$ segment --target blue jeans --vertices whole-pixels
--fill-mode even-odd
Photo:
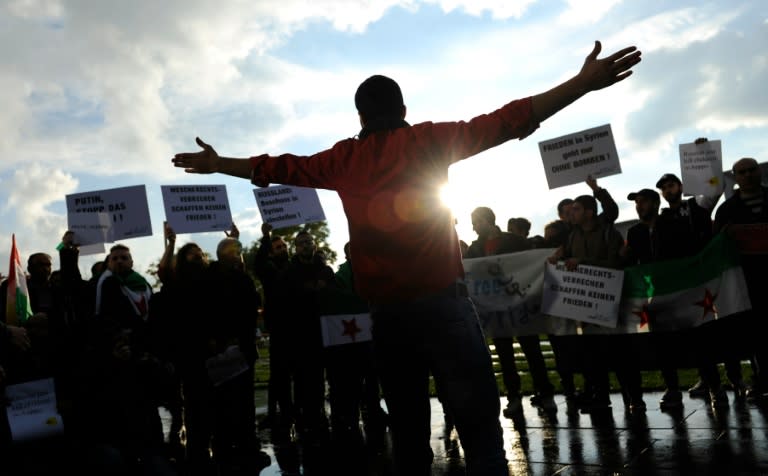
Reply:
[[[453,417],[464,451],[468,475],[509,475],[508,466],[503,445],[503,434],[499,419],[500,409],[500,395],[492,367],[491,356],[473,304],[469,298],[443,293],[401,303],[372,306],[374,348],[385,400],[390,416],[394,459],[397,475],[429,475],[433,456],[430,444],[431,413],[429,394],[429,374],[432,373],[440,399],[447,412]]]

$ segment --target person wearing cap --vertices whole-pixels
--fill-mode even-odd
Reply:
[[[625,258],[627,266],[650,263],[658,260],[658,237],[656,231],[656,222],[659,214],[660,202],[660,195],[655,191],[647,188],[628,194],[627,199],[634,202],[639,222],[628,229],[626,243],[622,253]],[[682,394],[679,388],[679,378],[677,368],[678,354],[685,337],[681,332],[660,332],[651,334],[652,344],[657,353],[659,365],[666,389],[659,402],[660,407],[664,412],[679,409],[683,406]]]
[[[768,252],[765,248],[766,226],[753,226],[768,224],[768,187],[762,185],[762,172],[756,159],[744,157],[735,162],[732,169],[738,188],[716,211],[714,225],[714,232],[727,232],[737,240],[743,258],[741,265],[744,272],[752,308],[746,330],[738,336],[738,342],[743,342],[744,334],[754,339],[750,343],[756,375],[754,376],[753,389],[748,396],[764,399],[768,394],[768,378],[763,374],[768,366],[768,350],[764,344],[764,340],[768,326],[768,300],[765,296],[764,287],[766,269],[768,269]]]
[[[652,262],[657,258],[658,246],[654,232],[656,220],[658,216],[660,205],[660,196],[656,191],[646,188],[629,194],[627,199],[634,202],[639,222],[628,229],[625,247],[622,251],[628,265],[642,264]]]
[[[658,255],[659,259],[673,259],[695,255],[702,250],[712,237],[712,212],[723,191],[713,196],[700,195],[683,199],[683,185],[681,181],[675,174],[666,173],[657,181],[656,186],[669,206],[662,209],[658,219],[659,246]]]
[[[723,192],[722,188],[717,194],[710,196],[700,195],[683,199],[683,184],[675,174],[666,173],[657,181],[656,185],[669,206],[662,210],[656,222],[656,232],[658,236],[658,257],[662,260],[676,259],[696,255],[708,244],[713,235],[712,212]],[[711,326],[702,326],[695,330],[694,334],[698,349],[697,356],[700,379],[688,392],[691,397],[709,397],[713,407],[725,408],[729,405],[727,395],[721,385],[717,364],[710,348],[715,339],[712,335]],[[738,388],[743,385],[740,366],[729,360],[727,364],[729,379]],[[707,141],[707,138],[699,138],[694,142],[699,144]]]
[[[429,372],[433,374],[441,398],[454,418],[465,456],[467,473],[474,475],[507,475],[509,471],[500,419],[500,397],[488,346],[472,302],[468,297],[454,217],[448,208],[440,204],[438,188],[448,180],[448,167],[454,163],[516,138],[528,137],[546,119],[590,91],[602,89],[628,77],[642,56],[633,46],[598,60],[601,46],[598,41],[575,77],[544,93],[507,103],[496,111],[466,121],[408,124],[402,93],[395,80],[381,75],[370,76],[356,89],[355,102],[362,128],[357,137],[340,141],[331,148],[309,156],[263,154],[249,158],[220,157],[213,147],[196,138],[202,151],[176,154],[171,161],[189,173],[220,173],[248,179],[259,187],[272,183],[337,190],[348,220],[350,241],[355,244],[353,267],[357,292],[371,303],[376,357],[381,365],[382,386],[390,416],[394,460],[397,474],[430,475],[433,456],[430,443]],[[461,359],[456,359],[456,349],[461,349]]]

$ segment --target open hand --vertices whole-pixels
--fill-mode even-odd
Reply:
[[[174,166],[184,168],[186,173],[193,173],[208,174],[218,172],[220,159],[219,156],[212,146],[203,142],[199,137],[196,137],[196,142],[203,150],[198,152],[184,153],[176,154],[172,160]]]
[[[634,46],[626,47],[611,55],[602,59],[597,59],[602,47],[600,42],[596,41],[593,50],[586,58],[583,66],[579,74],[585,82],[588,89],[593,91],[605,88],[625,79],[633,74],[631,68],[641,61],[641,52]]]

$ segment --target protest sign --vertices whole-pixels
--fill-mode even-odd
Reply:
[[[111,222],[112,220],[110,214],[106,212],[96,212],[94,213],[86,212],[84,207],[76,208],[74,212],[68,214],[68,229],[74,232],[73,242],[81,245],[81,250],[85,247],[97,246],[101,244],[103,250],[103,244],[112,241]]]
[[[620,163],[610,124],[607,124],[579,132],[540,142],[539,147],[549,188],[551,189],[583,182],[590,176],[597,178],[621,173]]]
[[[13,441],[18,442],[54,436],[63,433],[63,423],[61,415],[57,411],[57,404],[53,378],[48,378],[7,386],[5,390],[5,396],[7,400],[7,415]]]
[[[125,187],[93,191],[67,195],[66,199],[68,218],[68,229],[74,232],[80,240],[79,244],[83,245],[110,242],[126,239],[152,235],[151,223],[145,185]]]
[[[218,231],[229,230],[232,225],[232,217],[225,185],[163,185],[161,188],[164,204],[166,220],[176,234],[185,233]]]
[[[547,263],[545,267],[542,300],[542,312],[547,314],[608,327],[616,327],[621,299],[623,276],[622,270],[580,265],[574,271],[568,271],[562,263],[555,265]]]
[[[681,172],[681,179],[684,186],[685,195],[695,195],[716,196],[723,190],[724,182],[722,163],[721,140],[703,142],[699,144],[694,143],[680,144],[679,148]]]
[[[272,225],[274,229],[326,220],[316,189],[302,187],[278,185],[262,188],[254,189],[254,194],[263,222]]]

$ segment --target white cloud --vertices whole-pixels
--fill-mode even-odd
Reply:
[[[638,44],[645,53],[651,53],[661,50],[685,50],[695,43],[707,42],[723,31],[727,25],[743,14],[744,8],[735,8],[721,9],[709,3],[701,6],[677,9],[650,15],[625,25],[613,36],[612,41],[624,44]]]
[[[48,20],[61,18],[64,8],[59,0],[12,0],[7,5],[8,11],[15,16],[27,19],[37,19]]]
[[[7,200],[4,210],[19,210],[24,225],[32,225],[49,213],[46,209],[51,203],[63,200],[65,195],[74,191],[77,186],[78,182],[73,176],[59,169],[48,169],[36,163],[18,169],[8,181],[7,186]]]
[[[557,21],[562,24],[567,25],[595,24],[602,20],[609,11],[615,6],[622,3],[622,0],[567,0],[568,9],[560,14]]]
[[[455,10],[460,10],[470,15],[481,16],[484,12],[489,11],[493,19],[499,19],[520,18],[536,0],[426,0],[426,3],[434,3],[439,5],[444,12],[451,12]]]

